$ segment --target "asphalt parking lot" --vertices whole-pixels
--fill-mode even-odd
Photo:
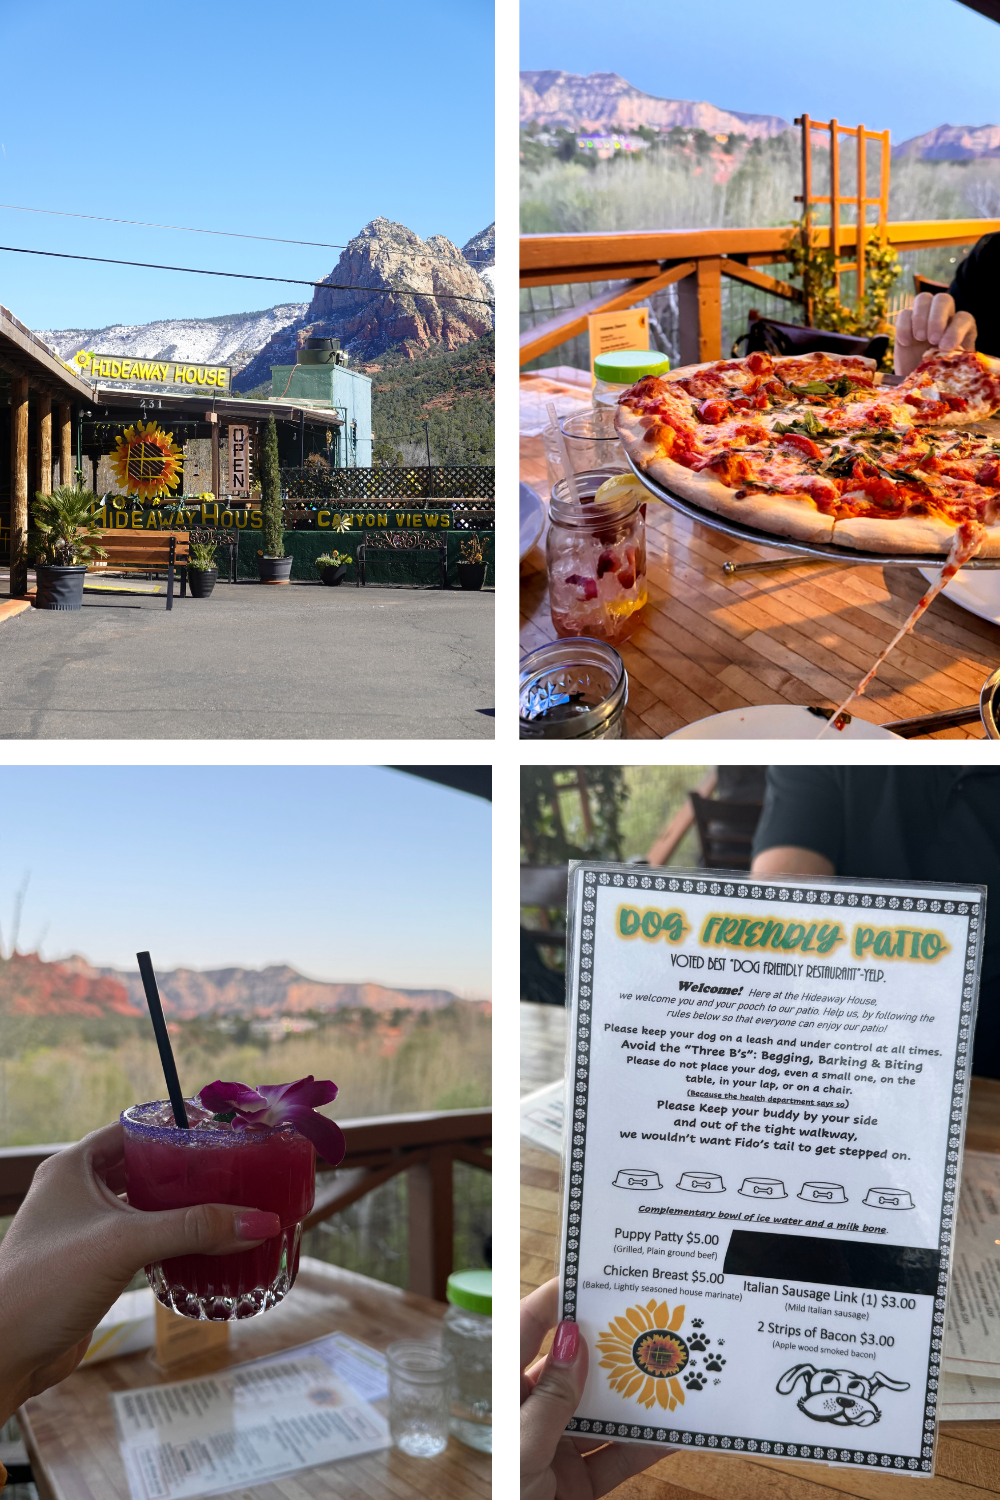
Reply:
[[[492,739],[494,732],[494,594],[474,592],[292,585],[218,584],[210,600],[177,599],[167,614],[163,594],[85,593],[81,612],[27,611],[0,623],[0,739],[348,739],[377,738]],[[0,603],[8,598],[5,579],[0,584]]]

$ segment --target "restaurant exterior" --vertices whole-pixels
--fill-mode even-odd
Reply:
[[[309,369],[308,350],[299,383],[308,382],[309,396],[255,400],[232,393],[232,367],[177,361],[139,361],[82,350],[68,365],[6,309],[0,306],[0,407],[9,405],[10,423],[0,420],[0,557],[11,560],[11,597],[27,594],[27,540],[31,497],[62,484],[81,483],[100,498],[99,522],[105,531],[183,530],[228,544],[236,579],[255,579],[263,543],[256,454],[268,418],[275,418],[286,526],[285,553],[293,558],[291,579],[317,581],[314,559],[333,547],[356,562],[358,547],[367,546],[369,581],[422,582],[429,576],[424,554],[433,553],[449,583],[457,583],[463,541],[476,532],[488,564],[487,583],[492,584],[493,469],[371,469],[370,379],[331,359],[329,369]],[[296,366],[274,373],[274,389],[293,385]]]

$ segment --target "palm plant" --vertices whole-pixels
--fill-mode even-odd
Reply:
[[[58,566],[69,566],[87,561],[93,557],[105,557],[108,553],[98,544],[103,532],[95,516],[99,503],[92,491],[61,485],[50,494],[36,493],[32,513],[35,528],[30,538],[33,560],[43,564]]]

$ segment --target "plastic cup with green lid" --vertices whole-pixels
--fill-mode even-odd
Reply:
[[[465,1444],[480,1451],[492,1452],[492,1274],[490,1270],[475,1269],[452,1273],[448,1278],[446,1292],[449,1308],[444,1320],[442,1344],[455,1361],[456,1383],[450,1426],[452,1434]]]
[[[659,376],[670,370],[670,362],[666,356],[655,350],[617,350],[598,355],[594,362],[595,387],[593,393],[594,405],[614,405],[625,391],[646,376]]]

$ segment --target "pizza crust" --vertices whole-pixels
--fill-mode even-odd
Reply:
[[[696,473],[666,457],[658,457],[645,466],[645,472],[679,497],[713,513],[747,526],[796,540],[829,543],[834,531],[834,519],[818,511],[811,497],[780,494],[751,494],[739,499],[736,491],[704,471]]]
[[[948,554],[955,536],[956,526],[935,517],[909,516],[901,519],[885,519],[861,517],[838,520],[834,528],[834,543],[868,551],[899,555],[930,553]],[[986,527],[986,539],[974,557],[985,558],[1000,556],[1000,526]]]

